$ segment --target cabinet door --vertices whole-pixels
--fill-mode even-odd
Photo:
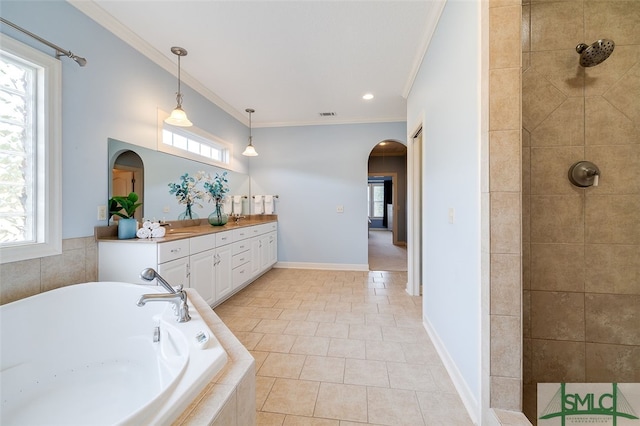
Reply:
[[[260,238],[261,247],[260,248],[260,266],[261,264],[260,271],[262,272],[266,270],[269,266],[269,235],[261,235]]]
[[[190,256],[190,280],[191,288],[195,289],[206,302],[211,305],[216,301],[215,287],[215,265],[216,259],[215,254],[215,250],[212,249]]]
[[[232,291],[232,245],[226,245],[215,250],[216,254],[215,278],[216,302],[220,301]]]
[[[256,277],[261,271],[261,237],[255,237],[251,240],[250,253],[251,260],[250,263],[250,272],[251,278]]]
[[[272,232],[268,234],[268,267],[273,266],[277,261],[277,232]]]
[[[190,287],[189,276],[189,257],[184,257],[163,263],[158,265],[158,272],[171,286],[176,287],[179,285],[183,285],[184,289]]]

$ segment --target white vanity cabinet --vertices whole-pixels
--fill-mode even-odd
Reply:
[[[153,268],[173,286],[182,285],[196,290],[209,305],[213,306],[221,302],[273,266],[277,258],[277,251],[265,257],[264,253],[271,253],[263,247],[275,247],[277,222],[253,225],[234,229],[170,241],[144,240],[122,240],[106,239],[98,241],[99,251],[99,281],[117,281],[150,284],[139,277],[141,271],[146,268]]]

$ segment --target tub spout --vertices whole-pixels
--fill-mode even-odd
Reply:
[[[160,294],[156,293],[152,294],[142,294],[137,302],[137,306],[143,307],[147,302],[156,301],[161,301],[168,302],[173,304],[175,313],[176,313],[178,322],[187,322],[191,319],[189,312],[187,293],[180,288],[180,290],[174,293],[168,294]]]

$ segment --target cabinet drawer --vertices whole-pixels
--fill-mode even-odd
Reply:
[[[214,234],[216,237],[216,247],[219,247],[233,242],[233,235],[232,231],[223,231],[225,232],[221,232]]]
[[[232,249],[232,253],[233,255],[249,250],[251,246],[251,240],[247,239],[239,241],[233,243]]]
[[[245,251],[245,252],[238,254],[232,256],[232,268],[236,268],[240,266],[245,264],[250,261],[250,253],[249,251]]]
[[[158,264],[162,263],[183,257],[189,255],[189,239],[183,239],[174,241],[163,243],[158,244]]]
[[[251,227],[242,227],[244,228],[235,229],[231,232],[233,232],[233,241],[237,241],[248,238],[252,235],[250,231]]]
[[[232,280],[234,289],[248,281],[251,277],[251,273],[250,262],[233,269],[233,275]]]
[[[217,239],[216,234],[209,234],[207,235],[193,237],[189,239],[190,243],[190,254],[194,254],[215,248]]]

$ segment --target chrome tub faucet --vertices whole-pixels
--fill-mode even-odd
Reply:
[[[182,284],[175,289],[152,268],[147,268],[140,272],[140,277],[146,281],[153,281],[155,278],[168,292],[168,294],[160,294],[156,293],[150,294],[145,294],[141,295],[137,303],[137,306],[143,307],[147,302],[154,301],[163,301],[173,303],[178,322],[186,322],[190,320],[187,294],[183,289]]]

